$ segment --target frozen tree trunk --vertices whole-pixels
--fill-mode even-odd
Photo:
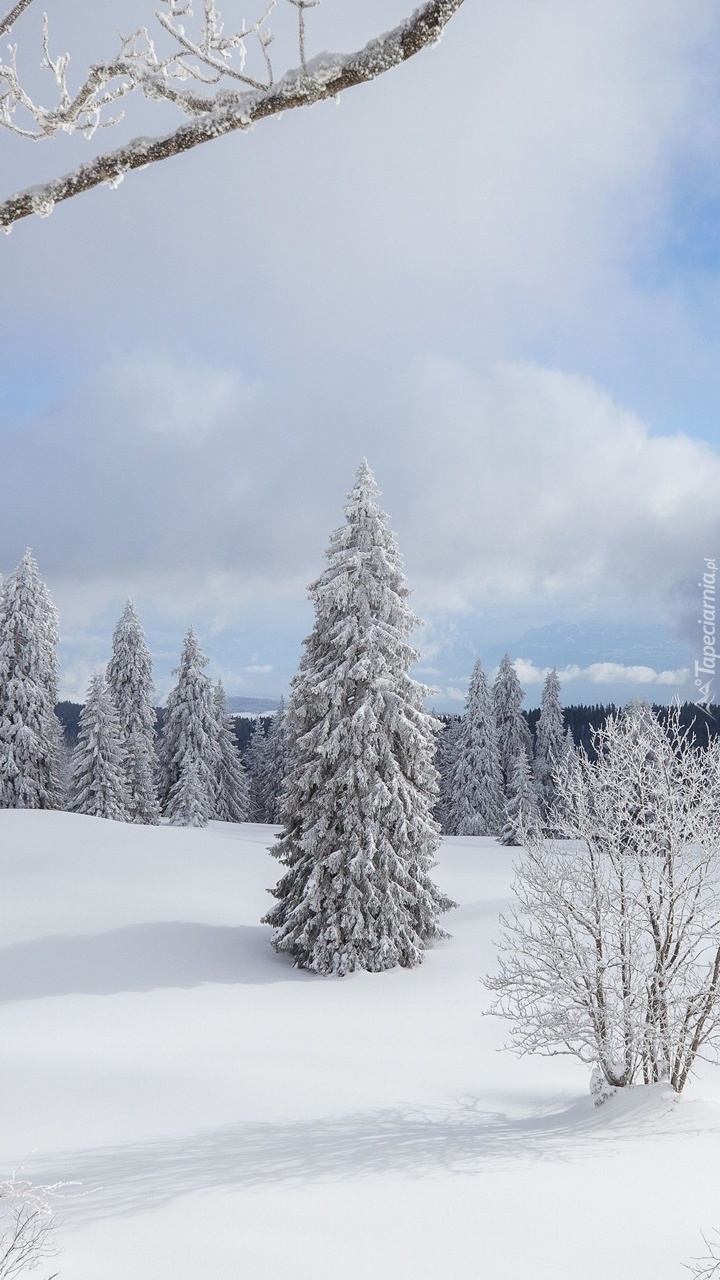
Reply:
[[[57,615],[32,553],[27,549],[18,567],[5,579],[0,598],[0,806],[7,808],[53,809],[62,807],[61,728],[54,712],[57,696]]]
[[[90,683],[86,701],[80,716],[78,741],[71,760],[71,791],[70,808],[72,812],[119,821],[128,821],[130,806],[127,781],[126,762],[120,722],[103,676],[95,674]]]
[[[167,699],[160,753],[161,777],[160,796],[163,813],[179,826],[183,815],[192,814],[190,825],[198,825],[199,815],[206,822],[216,814],[217,790],[221,764],[213,686],[204,669],[208,662],[201,649],[194,631],[191,627],[184,640],[176,685]],[[188,797],[183,796],[186,788],[190,790]]]
[[[453,758],[448,771],[445,789],[445,801],[448,830],[457,835],[482,836],[499,834],[502,823],[503,801],[503,784],[499,758],[498,737],[491,695],[482,665],[478,660],[472,674],[465,713],[453,741]]]
[[[423,689],[407,674],[417,656],[407,640],[417,621],[406,603],[408,593],[395,540],[377,500],[377,488],[367,463],[362,463],[345,512],[347,521],[331,538],[325,571],[310,589],[317,616],[292,691],[287,720],[294,755],[281,800],[282,831],[274,852],[287,870],[274,891],[277,903],[264,919],[275,928],[274,947],[289,954],[296,965],[324,974],[344,975],[358,968],[373,971],[419,964],[430,941],[444,935],[438,917],[452,905],[429,878],[440,836],[431,811],[437,797],[437,775],[432,763],[434,722],[422,707]]]
[[[128,786],[128,820],[139,824],[156,825],[161,818],[157,792],[157,758],[155,744],[155,729],[156,717],[152,699],[153,686],[152,660],[143,628],[133,602],[129,600],[113,634],[112,655],[107,668],[107,679],[110,695],[117,712],[125,755]]]

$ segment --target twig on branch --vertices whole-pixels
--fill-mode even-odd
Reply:
[[[145,31],[124,44],[124,55],[108,68],[92,68],[85,86],[63,108],[87,133],[97,128],[99,101],[93,94],[107,81],[103,74],[114,67],[114,76],[126,77],[130,87],[138,87],[147,98],[165,98],[191,118],[172,133],[156,138],[139,137],[74,169],[70,174],[19,192],[0,203],[0,227],[8,233],[14,223],[34,213],[46,217],[58,203],[103,184],[115,186],[132,170],[140,169],[237,130],[246,130],[262,119],[340,95],[344,90],[373,80],[439,40],[445,27],[464,0],[428,0],[395,29],[367,44],[361,51],[347,55],[323,55],[305,63],[302,27],[301,65],[277,82],[250,91],[222,90],[213,97],[174,87],[170,82],[170,71],[181,78],[200,78],[176,56],[161,63]],[[205,0],[207,46],[197,45],[207,66],[208,57],[214,59],[223,39],[220,31],[212,33],[207,16],[215,14],[215,0]],[[116,100],[129,90],[125,80],[106,92],[101,104]],[[142,34],[149,41],[142,58],[135,58],[133,42]],[[56,77],[64,91],[64,65],[61,58],[50,65],[59,67]],[[184,11],[179,0],[169,0],[171,17]],[[229,39],[237,41],[258,33],[248,29]],[[48,111],[38,120],[41,128],[53,115]],[[301,20],[308,3],[298,6]],[[53,131],[67,127],[62,123],[53,125]]]

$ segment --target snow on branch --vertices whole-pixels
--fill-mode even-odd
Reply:
[[[15,222],[34,213],[46,217],[58,203],[105,183],[113,188],[129,173],[236,130],[247,130],[258,121],[297,107],[308,106],[375,78],[435,43],[464,0],[428,0],[401,24],[350,55],[324,54],[307,61],[305,11],[320,4],[322,0],[287,0],[298,12],[299,66],[275,81],[269,54],[272,34],[267,24],[278,0],[268,0],[256,22],[227,33],[216,0],[202,0],[202,17],[194,34],[186,30],[185,18],[193,19],[193,0],[159,0],[165,8],[156,15],[163,32],[172,40],[171,51],[163,52],[145,27],[122,39],[116,59],[91,66],[82,85],[72,93],[67,80],[69,53],[52,56],[46,15],[43,22],[43,68],[50,72],[56,85],[56,105],[47,108],[37,104],[21,85],[16,46],[10,46],[10,62],[0,64],[0,125],[28,139],[43,140],[62,132],[79,132],[88,137],[121,119],[107,110],[130,94],[172,103],[187,119],[172,133],[158,137],[140,137],[91,160],[62,177],[19,192],[0,203],[0,226],[8,233]],[[1,35],[33,0],[21,0],[0,23]],[[250,44],[260,52],[263,74],[250,73],[247,60]]]
[[[21,15],[33,2],[33,0],[19,0],[0,21],[0,36],[7,34],[11,31],[14,23]]]
[[[54,1238],[56,1223],[52,1203],[67,1184],[60,1183],[50,1186],[34,1184],[21,1177],[21,1170],[16,1170],[12,1177],[0,1184],[0,1280],[11,1280],[28,1270],[33,1270],[58,1253]],[[56,1272],[47,1280],[55,1280]]]

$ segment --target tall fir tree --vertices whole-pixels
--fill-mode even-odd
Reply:
[[[321,973],[342,975],[359,968],[370,971],[418,965],[429,942],[444,935],[437,918],[452,905],[429,878],[440,836],[431,812],[437,796],[432,719],[422,707],[423,688],[410,678],[409,669],[418,656],[407,640],[418,621],[408,606],[401,557],[378,500],[378,490],[367,462],[361,464],[345,511],[346,523],[331,536],[325,570],[309,590],[317,615],[293,684],[288,716],[293,755],[281,802],[282,833],[273,852],[287,869],[274,891],[277,903],[264,919],[275,928],[273,947],[290,955],[296,965]]]
[[[275,825],[280,819],[280,806],[283,783],[290,770],[292,756],[291,745],[287,726],[285,700],[281,697],[277,711],[274,715],[265,741],[262,777],[263,822]]]
[[[63,806],[61,754],[62,731],[54,711],[57,700],[57,614],[47,589],[40,577],[36,561],[28,548],[17,567],[4,581],[0,598],[0,808],[56,809]]]
[[[120,821],[129,821],[130,801],[123,736],[119,718],[103,675],[97,674],[91,679],[85,704],[80,715],[78,740],[71,759],[69,808],[73,812]]]
[[[216,812],[218,779],[220,774],[220,751],[218,743],[217,716],[212,682],[204,670],[208,660],[203,654],[192,626],[184,639],[176,685],[167,698],[160,750],[160,800],[163,814],[183,826],[182,815],[191,811],[194,819],[189,825],[204,825]],[[192,805],[185,796],[185,789],[192,792]]]
[[[446,726],[439,720],[436,735],[435,765],[438,773],[438,797],[434,810],[434,815],[443,832],[453,834],[450,827],[450,805],[451,801],[450,780],[462,726],[462,717],[455,717]]]
[[[530,762],[532,758],[532,744],[529,729],[522,711],[524,693],[509,655],[505,654],[500,663],[493,686],[492,697],[498,736],[499,760],[505,800],[509,799],[512,789],[512,778],[515,761],[522,751]]]
[[[505,804],[505,818],[501,835],[502,843],[506,845],[520,845],[539,834],[541,827],[540,811],[530,761],[525,751],[519,751],[514,759]]]
[[[108,689],[118,715],[125,755],[128,784],[128,821],[155,826],[161,818],[157,792],[157,756],[155,742],[156,715],[152,700],[153,685],[152,660],[140,619],[132,602],[128,601],[113,634],[111,658],[107,668]]]
[[[499,761],[498,736],[491,693],[482,664],[479,660],[475,665],[470,683],[465,713],[461,721],[454,745],[454,756],[448,773],[446,811],[448,832],[455,835],[479,836],[498,835],[503,825],[503,782]]]
[[[226,698],[223,686],[220,681],[215,687],[214,696],[217,742],[219,758],[219,770],[216,782],[216,798],[214,816],[217,820],[238,823],[248,821],[249,807],[249,792],[248,779],[237,747],[234,733],[226,712]]]
[[[534,773],[541,815],[544,821],[548,819],[553,809],[556,797],[555,774],[563,754],[565,739],[565,731],[560,696],[561,687],[556,668],[546,674],[541,701],[541,712],[537,726]]]
[[[265,806],[267,791],[267,737],[262,717],[256,717],[247,752],[247,769],[249,788],[248,812],[250,822],[265,823]]]

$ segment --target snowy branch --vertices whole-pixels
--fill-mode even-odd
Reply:
[[[53,74],[58,99],[51,109],[36,104],[23,87],[18,70],[16,46],[11,46],[10,63],[0,65],[0,124],[28,139],[42,140],[63,132],[79,132],[90,138],[98,128],[111,126],[121,117],[104,114],[121,99],[136,93],[147,99],[168,101],[187,118],[173,133],[158,137],[139,137],[76,168],[72,173],[14,194],[0,204],[0,225],[7,233],[15,222],[34,213],[46,217],[58,203],[103,184],[116,187],[126,174],[237,130],[246,130],[264,118],[334,97],[345,90],[372,80],[435,43],[464,0],[428,0],[405,21],[352,55],[323,54],[307,62],[305,50],[305,12],[321,0],[289,0],[298,11],[299,66],[275,82],[268,51],[272,38],[266,23],[278,0],[270,0],[257,22],[226,35],[216,0],[202,0],[203,22],[195,39],[186,32],[182,17],[192,17],[191,0],[161,0],[167,10],[157,15],[162,29],[174,42],[172,53],[163,57],[145,27],[122,40],[120,52],[113,61],[92,65],[82,85],[73,94],[67,84],[68,53],[52,57],[46,18],[43,25],[44,68]],[[259,46],[264,66],[264,77],[247,73],[248,41]],[[16,5],[0,27],[6,31],[31,0]]]
[[[33,0],[19,0],[0,21],[0,36],[10,33],[14,23],[29,6],[33,3]]]
[[[12,1280],[27,1270],[34,1270],[45,1260],[57,1255],[54,1237],[56,1222],[52,1207],[52,1199],[62,1191],[63,1183],[52,1186],[35,1185],[20,1176],[17,1170],[9,1180],[0,1183],[0,1280]],[[55,1280],[56,1273],[47,1280]]]

